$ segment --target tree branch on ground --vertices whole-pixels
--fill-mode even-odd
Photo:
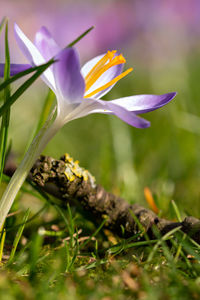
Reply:
[[[80,212],[87,215],[90,220],[99,225],[103,220],[107,219],[104,226],[114,233],[127,238],[140,232],[142,226],[147,234],[151,238],[155,238],[153,231],[153,227],[156,226],[160,233],[163,235],[175,228],[180,226],[182,231],[187,234],[200,244],[200,220],[191,216],[187,217],[181,222],[175,222],[158,217],[154,212],[136,203],[131,205],[125,200],[120,197],[108,192],[100,185],[95,183],[95,178],[86,170],[80,167],[77,161],[75,161],[66,153],[59,161],[49,156],[40,156],[31,170],[28,178],[47,193],[61,200],[61,204],[64,208],[68,203],[71,205],[75,205]],[[9,168],[4,170],[9,175]],[[13,173],[14,169],[12,166],[13,169],[10,173]],[[138,226],[140,222],[141,226]]]

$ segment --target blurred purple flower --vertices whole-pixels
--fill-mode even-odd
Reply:
[[[199,50],[200,17],[199,19],[200,4],[200,0],[153,0],[145,1],[137,0],[117,1],[113,0],[111,1],[77,0],[76,2],[72,0],[61,0],[53,1],[45,0],[23,1],[15,2],[11,1],[3,1],[1,5],[0,18],[5,15],[23,25],[31,37],[41,23],[45,23],[54,35],[56,34],[57,40],[63,48],[63,41],[68,42],[72,40],[83,31],[93,25],[96,29],[95,33],[93,32],[84,39],[76,46],[81,52],[83,60],[94,55],[94,53],[104,53],[105,49],[116,48],[123,52],[125,48],[126,55],[133,57],[141,69],[141,64],[148,68],[152,68],[152,57],[169,58],[165,64],[171,63],[174,67],[178,58],[184,58],[187,53],[195,47]],[[11,45],[11,57],[18,59],[19,55]]]

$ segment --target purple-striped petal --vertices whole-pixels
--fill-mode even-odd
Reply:
[[[60,48],[52,37],[50,33],[47,29],[47,28],[43,26],[36,34],[35,39],[35,44],[38,49],[42,55],[47,61],[54,57],[61,50]]]
[[[17,25],[16,23],[14,27],[16,40],[21,50],[26,57],[29,61],[32,66],[37,66],[45,63],[46,61],[41,54],[34,44],[30,41]],[[48,68],[41,76],[45,83],[55,92],[55,83],[53,74],[50,68]]]
[[[39,65],[45,63],[45,60],[39,51],[36,47],[27,37],[21,30],[16,23],[14,26],[15,37],[18,44],[23,53],[31,64],[32,65]]]
[[[30,68],[31,68],[31,65],[27,64],[11,64],[10,67],[10,76],[13,76],[17,74]],[[5,64],[0,64],[0,77],[3,77],[4,75],[4,70]]]
[[[84,99],[85,102],[89,101],[89,103],[84,105],[84,110],[83,107],[78,117],[81,117],[90,114],[95,113],[110,114],[114,114],[124,121],[132,126],[139,128],[145,128],[150,126],[149,122],[137,116],[137,114],[142,113],[146,113],[157,109],[165,105],[171,101],[175,97],[176,93],[167,93],[169,94],[157,95],[142,95],[132,96],[114,100],[108,101],[99,100],[95,99]]]
[[[76,103],[81,101],[84,95],[85,86],[85,82],[80,72],[80,64],[78,54],[75,49],[71,48],[66,48],[59,52],[59,54],[54,58],[58,61],[53,65],[53,70],[55,78],[57,91],[59,92],[65,102]]]
[[[137,116],[134,112],[130,111],[129,111],[125,108],[115,104],[112,103],[111,104],[109,100],[107,103],[108,108],[118,117],[125,122],[134,127],[139,128],[146,128],[150,126],[150,122],[142,118]]]
[[[82,103],[74,110],[71,116],[71,120],[83,117],[93,113],[112,114],[116,115],[118,117],[125,122],[132,126],[139,128],[146,128],[150,126],[150,122],[137,116],[134,112],[129,111],[124,108],[110,102],[111,101],[106,101],[89,98],[91,99],[87,99],[83,99]]]
[[[173,93],[169,93],[161,95],[139,95],[127,97],[122,98],[109,101],[111,103],[115,104],[128,110],[136,113],[137,114],[146,113],[157,109],[160,108],[168,103],[175,97],[176,93],[172,92]]]
[[[90,93],[106,84],[122,73],[124,64],[120,64],[112,67],[102,74],[86,93],[85,92],[86,96],[90,94]],[[96,57],[89,61],[82,67],[81,72],[84,77],[85,77],[89,72],[95,65],[105,54],[103,54]],[[102,97],[110,91],[116,83],[109,87],[99,92],[92,96],[93,98],[98,99],[101,97]]]

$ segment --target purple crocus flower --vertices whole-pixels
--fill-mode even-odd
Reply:
[[[53,90],[57,98],[57,116],[62,126],[69,121],[94,113],[113,114],[132,126],[139,128],[145,128],[150,126],[150,122],[136,115],[152,111],[161,107],[171,101],[177,93],[169,93],[161,95],[143,95],[131,96],[108,101],[101,100],[100,98],[107,94],[116,83],[118,81],[132,71],[131,68],[122,73],[123,66],[126,61],[122,54],[118,55],[115,51],[109,51],[105,54],[96,57],[89,61],[81,68],[77,51],[73,48],[68,48],[60,49],[47,29],[43,26],[36,34],[34,44],[30,41],[15,23],[15,34],[17,42],[22,51],[28,60],[31,66],[40,65],[53,57],[57,60],[52,66],[43,73],[42,78],[45,83]],[[27,65],[18,65],[18,71],[16,65],[11,65],[11,75],[27,68]]]
[[[99,99],[104,95],[116,84],[116,82],[128,74],[132,70],[131,68],[122,73],[122,71],[125,60],[121,54],[117,56],[116,51],[108,51],[107,53],[94,58],[85,64],[81,70],[80,66],[79,57],[77,51],[73,48],[66,48],[61,50],[45,27],[37,32],[34,44],[27,38],[17,25],[15,25],[15,33],[18,44],[32,66],[43,64],[51,58],[55,58],[55,63],[51,66],[42,74],[42,78],[47,85],[53,90],[57,98],[57,116],[52,123],[52,117],[48,119],[46,123],[41,129],[31,144],[22,161],[10,181],[0,201],[0,228],[4,222],[7,214],[14,200],[16,195],[27,176],[34,162],[44,149],[46,145],[63,125],[72,120],[94,113],[113,114],[132,126],[139,128],[144,128],[150,126],[149,122],[137,116],[137,114],[149,112],[161,107],[169,102],[175,96],[175,92],[159,96],[155,95],[143,95],[126,97],[108,101],[104,101]],[[27,65],[11,65],[11,75],[27,68]],[[1,65],[1,69],[5,68]]]

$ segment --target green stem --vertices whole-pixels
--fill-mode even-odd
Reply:
[[[47,121],[34,139],[29,148],[22,161],[12,177],[0,201],[0,229],[4,222],[7,215],[12,205],[17,194],[29,173],[29,172],[33,165],[36,160],[43,150],[47,144],[51,139],[63,125],[58,118],[51,124],[51,119]]]

